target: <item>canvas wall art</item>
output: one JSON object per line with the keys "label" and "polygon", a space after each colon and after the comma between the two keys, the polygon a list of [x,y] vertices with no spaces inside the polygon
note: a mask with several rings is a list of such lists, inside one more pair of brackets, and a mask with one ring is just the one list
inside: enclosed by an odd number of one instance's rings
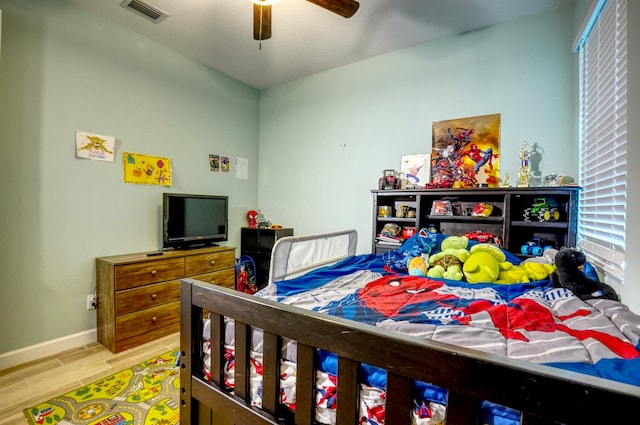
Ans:
{"label": "canvas wall art", "polygon": [[433,122],[432,129],[431,186],[446,188],[453,187],[498,187],[500,182],[499,173],[500,149],[500,114],[487,115]]}

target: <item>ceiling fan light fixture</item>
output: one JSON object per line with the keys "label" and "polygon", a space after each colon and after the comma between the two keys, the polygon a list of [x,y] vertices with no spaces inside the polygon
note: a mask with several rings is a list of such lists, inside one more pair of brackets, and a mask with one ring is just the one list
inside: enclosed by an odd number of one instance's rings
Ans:
{"label": "ceiling fan light fixture", "polygon": [[[271,38],[271,13],[272,5],[280,0],[250,0],[253,4],[253,36],[254,40],[262,41]],[[349,18],[355,14],[359,7],[359,2],[355,0],[308,0],[308,1],[329,11],[337,14],[345,18]]]}
{"label": "ceiling fan light fixture", "polygon": [[266,3],[275,0],[268,0],[260,1],[252,0],[253,6],[253,39],[259,41],[266,40],[271,38],[271,18],[272,6]]}

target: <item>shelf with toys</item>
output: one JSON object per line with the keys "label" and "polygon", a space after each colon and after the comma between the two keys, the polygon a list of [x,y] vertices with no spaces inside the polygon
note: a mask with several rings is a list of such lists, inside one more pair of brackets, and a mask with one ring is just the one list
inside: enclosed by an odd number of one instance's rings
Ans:
{"label": "shelf with toys", "polygon": [[524,249],[541,241],[549,247],[576,246],[579,186],[562,187],[533,187],[457,189],[443,189],[373,190],[373,219],[372,252],[379,253],[398,248],[404,240],[420,229],[451,235],[467,235],[472,240],[496,242],[515,254],[524,255]]}

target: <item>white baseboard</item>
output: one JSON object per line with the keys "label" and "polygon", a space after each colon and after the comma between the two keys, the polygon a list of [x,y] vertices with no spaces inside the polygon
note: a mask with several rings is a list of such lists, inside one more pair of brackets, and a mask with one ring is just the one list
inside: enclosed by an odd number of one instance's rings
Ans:
{"label": "white baseboard", "polygon": [[97,341],[97,329],[92,329],[82,332],[47,341],[5,353],[0,354],[0,371],[20,364],[29,362],[60,353],[67,350],[88,344],[93,343]]}

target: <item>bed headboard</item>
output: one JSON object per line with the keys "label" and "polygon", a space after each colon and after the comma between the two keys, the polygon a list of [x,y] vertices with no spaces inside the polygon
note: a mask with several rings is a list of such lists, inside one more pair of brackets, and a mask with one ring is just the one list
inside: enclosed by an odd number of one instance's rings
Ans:
{"label": "bed headboard", "polygon": [[285,237],[278,240],[273,247],[271,258],[268,286],[273,282],[290,279],[317,268],[331,264],[351,256],[355,255],[357,243],[357,232],[352,229],[328,233]]}

